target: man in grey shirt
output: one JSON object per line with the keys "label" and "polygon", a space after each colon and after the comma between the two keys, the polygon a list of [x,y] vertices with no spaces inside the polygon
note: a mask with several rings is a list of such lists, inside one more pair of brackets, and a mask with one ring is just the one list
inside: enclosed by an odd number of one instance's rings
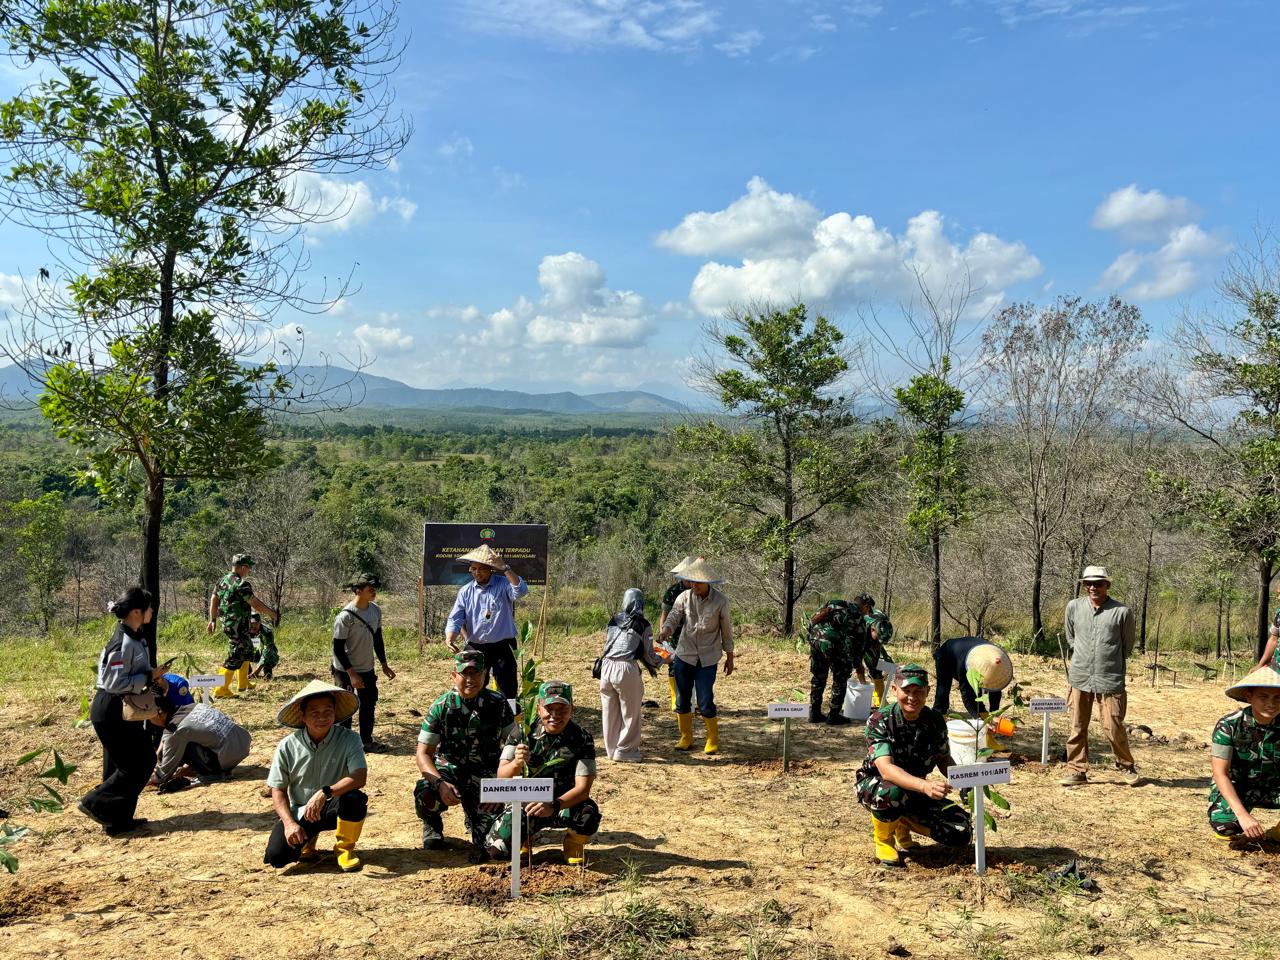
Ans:
{"label": "man in grey shirt", "polygon": [[251,748],[251,737],[248,731],[225,714],[209,705],[195,703],[189,692],[187,680],[179,674],[164,675],[169,684],[166,695],[158,701],[161,712],[152,722],[164,728],[157,764],[152,776],[152,783],[162,791],[181,789],[188,785],[187,776],[192,774],[199,783],[215,782],[226,778],[230,771],[248,756]]}
{"label": "man in grey shirt", "polygon": [[[348,585],[354,594],[353,600],[340,611],[334,622],[331,669],[335,684],[356,694],[359,700],[359,731],[365,753],[385,753],[386,747],[373,739],[378,688],[375,659],[380,663],[384,674],[389,679],[394,679],[395,673],[388,664],[382,628],[380,607],[374,602],[380,583],[374,575],[366,573],[356,578]],[[349,717],[342,725],[350,728],[351,722]]]}
{"label": "man in grey shirt", "polygon": [[1061,781],[1065,787],[1087,783],[1088,757],[1088,729],[1093,704],[1098,705],[1104,733],[1110,742],[1116,762],[1127,784],[1135,787],[1140,781],[1124,725],[1127,703],[1125,684],[1125,664],[1135,645],[1135,627],[1133,614],[1127,606],[1109,597],[1110,577],[1105,567],[1087,566],[1080,578],[1087,595],[1069,601],[1065,615],[1065,639],[1072,652],[1069,670],[1070,735],[1067,744],[1067,772]]}

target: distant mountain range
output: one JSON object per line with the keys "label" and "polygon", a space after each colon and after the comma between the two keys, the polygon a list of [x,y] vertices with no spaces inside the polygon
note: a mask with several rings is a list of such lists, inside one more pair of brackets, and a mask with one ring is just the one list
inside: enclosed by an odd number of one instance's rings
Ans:
{"label": "distant mountain range", "polygon": [[[368,408],[437,410],[456,408],[591,414],[616,413],[680,414],[690,409],[684,404],[645,390],[615,391],[582,395],[572,392],[537,393],[474,387],[443,389],[415,388],[397,380],[335,367],[303,366],[293,372],[297,383],[310,395],[323,390],[332,392],[337,402],[353,401]],[[14,402],[26,394],[34,396],[25,374],[15,366],[0,368],[0,401]]]}

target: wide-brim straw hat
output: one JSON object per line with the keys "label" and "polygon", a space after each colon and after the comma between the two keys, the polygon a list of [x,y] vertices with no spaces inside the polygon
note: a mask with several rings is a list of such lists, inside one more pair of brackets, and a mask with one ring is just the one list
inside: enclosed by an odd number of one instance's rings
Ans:
{"label": "wide-brim straw hat", "polygon": [[1003,690],[1013,680],[1013,669],[1009,653],[999,646],[988,642],[974,647],[969,653],[966,659],[966,672],[975,670],[982,675],[981,688],[994,691]]}
{"label": "wide-brim straw hat", "polygon": [[278,723],[283,726],[294,728],[304,728],[303,710],[306,700],[317,695],[330,695],[334,697],[336,712],[336,722],[345,721],[355,714],[359,705],[358,697],[355,693],[320,680],[313,680],[285,704],[277,714]]}
{"label": "wide-brim straw hat", "polygon": [[723,579],[711,566],[704,557],[697,557],[680,571],[679,575],[681,579],[685,581],[711,584],[720,583]]}
{"label": "wide-brim straw hat", "polygon": [[500,553],[486,544],[482,545],[457,558],[457,562],[476,563],[496,569],[502,569],[506,564]]}
{"label": "wide-brim straw hat", "polygon": [[695,558],[691,555],[687,555],[670,569],[669,573],[672,575],[679,576],[686,567],[693,562]]}
{"label": "wide-brim straw hat", "polygon": [[1106,568],[1102,566],[1094,565],[1085,567],[1079,582],[1083,583],[1091,581],[1102,581],[1111,582],[1111,578]]}
{"label": "wide-brim straw hat", "polygon": [[1251,688],[1280,688],[1280,673],[1270,666],[1257,668],[1225,691],[1227,696],[1239,701],[1248,702],[1244,692]]}

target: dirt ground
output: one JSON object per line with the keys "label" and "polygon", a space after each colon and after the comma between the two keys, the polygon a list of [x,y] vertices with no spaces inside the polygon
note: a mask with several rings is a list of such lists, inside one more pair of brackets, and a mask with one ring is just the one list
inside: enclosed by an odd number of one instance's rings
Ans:
{"label": "dirt ground", "polygon": [[[852,798],[852,780],[866,748],[861,727],[794,726],[792,772],[780,771],[781,724],[764,719],[764,706],[807,684],[807,659],[746,640],[740,647],[737,674],[716,684],[722,719],[722,754],[713,758],[678,753],[664,677],[646,683],[659,705],[645,710],[644,764],[602,762],[594,792],[605,816],[584,870],[562,865],[558,835],[541,836],[521,901],[507,901],[508,868],[467,864],[459,814],[446,816],[449,850],[422,852],[410,792],[417,776],[412,753],[421,713],[446,683],[446,660],[397,665],[398,679],[382,684],[379,736],[394,750],[370,758],[370,815],[359,848],[365,870],[341,875],[331,857],[278,874],[260,862],[273,817],[262,781],[280,735],[273,713],[319,665],[284,662],[275,680],[223,706],[255,736],[252,755],[230,783],[170,795],[144,794],[138,811],[151,825],[132,839],[112,839],[74,810],[44,816],[13,811],[14,820],[38,829],[15,847],[22,865],[16,877],[0,875],[0,957],[109,957],[158,952],[170,957],[302,958],[337,950],[344,956],[377,958],[488,957],[944,957],[997,958],[1091,956],[1140,958],[1280,956],[1280,849],[1231,850],[1212,839],[1205,821],[1209,732],[1230,706],[1222,682],[1187,679],[1157,691],[1135,676],[1130,685],[1130,721],[1151,729],[1133,738],[1144,785],[1124,786],[1096,729],[1094,780],[1072,791],[1056,786],[1059,767],[1041,768],[1039,720],[1024,716],[1012,744],[1014,780],[1004,791],[1013,806],[989,841],[989,874],[976,878],[971,857],[927,847],[902,870],[885,870],[873,860],[868,815]],[[77,796],[93,785],[100,754],[91,730],[72,728],[76,706],[6,694],[0,716],[0,795],[10,801],[29,781],[12,761],[29,748],[53,741],[79,767],[70,787]],[[558,645],[541,674],[569,679],[579,693],[577,719],[598,736],[599,709],[589,671],[599,637],[577,637]],[[1027,693],[1062,694],[1061,669],[1023,657],[1016,662]],[[1050,881],[1044,875],[1074,859],[1097,884],[1095,892]],[[1066,718],[1053,720],[1053,753],[1062,748]]]}

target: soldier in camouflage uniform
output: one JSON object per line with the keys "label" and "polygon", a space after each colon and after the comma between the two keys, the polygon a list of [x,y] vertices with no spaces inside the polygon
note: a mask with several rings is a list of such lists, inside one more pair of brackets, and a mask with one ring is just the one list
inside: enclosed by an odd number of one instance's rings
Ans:
{"label": "soldier in camouflage uniform", "polygon": [[1223,840],[1243,839],[1258,841],[1265,839],[1280,842],[1280,823],[1266,830],[1251,813],[1255,808],[1280,809],[1280,725],[1275,721],[1280,709],[1280,673],[1267,666],[1255,670],[1227,691],[1228,696],[1247,703],[1243,708],[1220,719],[1214,729],[1211,740],[1211,761],[1214,783],[1209,796],[1208,819],[1217,836]]}
{"label": "soldier in camouflage uniform", "polygon": [[854,604],[861,611],[864,627],[863,646],[854,656],[859,682],[865,682],[864,669],[872,678],[874,689],[873,706],[878,707],[884,702],[885,675],[878,667],[879,662],[889,660],[886,644],[893,638],[894,629],[888,615],[876,608],[874,600],[869,594],[864,593],[855,598]]}
{"label": "soldier in camouflage uniform", "polygon": [[277,613],[257,599],[247,578],[254,562],[250,555],[241,553],[232,557],[232,570],[221,578],[210,596],[208,630],[210,634],[214,633],[219,623],[228,641],[228,654],[221,672],[224,684],[212,691],[214,697],[231,696],[230,679],[236,675],[239,690],[244,691],[255,686],[248,680],[249,666],[254,654],[250,631],[250,617],[254,611],[278,621]]}
{"label": "soldier in camouflage uniform", "polygon": [[[686,556],[670,570],[670,574],[678,578],[664,591],[661,603],[659,625],[660,629],[673,608],[676,600],[682,593],[689,589],[689,583],[679,578],[680,571],[695,559],[691,556]],[[668,682],[671,696],[672,712],[676,709],[677,690],[674,673],[674,657],[668,661]],[[681,627],[674,631],[670,643],[673,648],[677,646],[680,634],[683,628],[681,623]]]}
{"label": "soldier in camouflage uniform", "polygon": [[[850,722],[842,713],[848,681],[854,669],[854,652],[862,649],[865,644],[865,630],[862,617],[846,600],[831,600],[812,616],[808,632],[811,677],[809,722],[842,725]],[[824,715],[822,706],[828,673],[832,680],[830,712]]]}
{"label": "soldier in camouflage uniform", "polygon": [[482,856],[485,838],[501,805],[480,805],[480,780],[495,777],[503,744],[515,726],[513,713],[505,697],[495,690],[485,688],[486,664],[483,652],[468,647],[454,655],[453,690],[441,695],[429,708],[419,733],[416,760],[422,776],[414,791],[416,813],[423,821],[423,849],[443,848],[443,812],[449,807],[461,805],[475,852]]}
{"label": "soldier in camouflage uniform", "polygon": [[971,824],[967,811],[946,799],[951,789],[945,780],[926,779],[935,768],[944,773],[952,765],[945,718],[927,706],[928,673],[915,663],[903,666],[895,675],[892,702],[873,712],[867,723],[868,755],[856,777],[856,797],[872,814],[876,857],[885,866],[901,866],[901,853],[917,846],[912,836],[913,831],[948,846],[967,846],[971,839]]}
{"label": "soldier in camouflage uniform", "polygon": [[255,650],[254,659],[259,665],[250,676],[261,676],[272,680],[274,668],[280,662],[272,625],[263,621],[261,615],[255,612],[250,619],[250,636],[261,644],[260,650]]}
{"label": "soldier in camouflage uniform", "polygon": [[[534,836],[542,829],[563,827],[566,831],[562,846],[567,863],[573,865],[582,863],[584,847],[598,830],[601,816],[599,808],[589,795],[596,774],[596,753],[593,738],[573,720],[572,688],[568,683],[553,680],[542,683],[537,693],[538,718],[527,740],[519,727],[510,735],[503,750],[497,776],[507,778],[521,775],[527,770],[530,777],[549,777],[554,780],[553,803],[532,803],[524,806],[522,827],[523,849],[530,849]],[[490,854],[495,860],[510,857],[511,815],[509,808],[491,827],[487,841]]]}

